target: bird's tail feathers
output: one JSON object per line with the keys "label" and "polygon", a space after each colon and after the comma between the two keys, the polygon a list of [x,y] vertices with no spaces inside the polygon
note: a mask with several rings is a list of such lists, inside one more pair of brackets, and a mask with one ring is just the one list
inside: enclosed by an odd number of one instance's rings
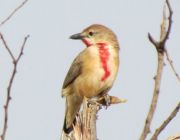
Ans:
{"label": "bird's tail feathers", "polygon": [[75,126],[76,120],[76,116],[80,109],[80,107],[82,103],[83,98],[75,94],[70,94],[72,95],[68,95],[66,98],[66,109],[64,123],[63,127],[63,131],[67,134],[69,134],[73,129],[73,123]]}

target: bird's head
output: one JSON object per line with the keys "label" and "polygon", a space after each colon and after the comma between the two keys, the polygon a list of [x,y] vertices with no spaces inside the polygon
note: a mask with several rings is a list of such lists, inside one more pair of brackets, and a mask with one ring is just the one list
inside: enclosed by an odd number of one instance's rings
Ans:
{"label": "bird's head", "polygon": [[87,47],[101,43],[109,45],[116,47],[120,47],[118,46],[118,42],[116,36],[113,32],[113,31],[106,27],[102,25],[96,24],[94,24],[90,26],[83,30],[81,33],[75,34],[69,37],[72,39],[79,39],[83,41]]}

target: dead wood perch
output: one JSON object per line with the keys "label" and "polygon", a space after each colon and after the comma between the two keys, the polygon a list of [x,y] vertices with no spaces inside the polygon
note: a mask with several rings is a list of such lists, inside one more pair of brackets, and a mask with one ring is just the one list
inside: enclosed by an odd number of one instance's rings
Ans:
{"label": "dead wood perch", "polygon": [[[90,100],[86,98],[84,98],[83,102],[83,106],[82,110],[76,117],[76,121],[77,121],[71,134],[67,136],[65,133],[62,133],[61,140],[97,140],[96,126],[97,114],[100,109],[104,106],[106,107],[106,97],[102,96],[97,99],[93,100],[95,99]],[[121,99],[117,97],[113,96],[109,96],[109,105],[123,103],[127,102],[126,101],[125,99]]]}

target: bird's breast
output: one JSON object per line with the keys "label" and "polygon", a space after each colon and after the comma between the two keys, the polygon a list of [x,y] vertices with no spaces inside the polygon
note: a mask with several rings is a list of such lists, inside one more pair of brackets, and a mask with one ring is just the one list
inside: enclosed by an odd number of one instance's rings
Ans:
{"label": "bird's breast", "polygon": [[83,62],[82,71],[81,75],[77,78],[75,82],[76,86],[75,85],[76,91],[77,93],[83,96],[90,97],[95,96],[102,90],[109,86],[113,86],[112,85],[116,76],[118,65],[114,64],[116,63],[114,57],[113,50],[110,49],[102,45],[103,46],[97,47],[90,47],[88,48],[83,52],[81,57],[82,57]]}

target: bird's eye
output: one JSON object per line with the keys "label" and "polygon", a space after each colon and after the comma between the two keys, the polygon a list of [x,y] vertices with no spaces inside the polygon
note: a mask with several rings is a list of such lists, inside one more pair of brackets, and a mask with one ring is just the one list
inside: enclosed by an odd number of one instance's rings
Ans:
{"label": "bird's eye", "polygon": [[95,35],[94,34],[94,32],[90,31],[89,34],[91,36]]}

